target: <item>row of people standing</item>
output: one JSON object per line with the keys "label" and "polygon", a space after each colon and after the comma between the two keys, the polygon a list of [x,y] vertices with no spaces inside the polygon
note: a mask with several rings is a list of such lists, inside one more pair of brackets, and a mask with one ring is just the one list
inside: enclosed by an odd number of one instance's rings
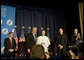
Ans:
{"label": "row of people standing", "polygon": [[[39,44],[43,46],[44,48],[45,55],[48,54],[49,54],[48,49],[48,48],[51,43],[50,44],[50,40],[46,35],[45,37],[46,31],[44,30],[42,31],[42,35],[37,37],[36,33],[37,35],[37,27],[33,27],[32,32],[27,34],[26,45],[28,55],[29,57],[31,53],[31,49],[33,45],[38,45]],[[63,29],[61,28],[59,29],[59,33],[56,37],[56,40],[55,40],[57,47],[57,55],[62,56],[60,57],[66,58],[66,47],[68,39],[67,41],[67,35],[63,33]],[[9,33],[9,38],[7,38],[6,38],[4,43],[5,47],[5,53],[4,53],[7,57],[8,55],[7,54],[11,53],[9,52],[14,52],[15,50],[15,45],[16,45],[15,42],[16,41],[13,42],[12,43],[14,43],[12,46],[12,49],[11,46],[10,40],[11,40],[10,37],[12,38],[12,42],[14,39],[13,38],[13,33],[11,33],[13,32]],[[72,39],[71,43],[73,44],[77,42],[74,41],[76,41],[80,39],[80,35],[79,37],[73,37],[79,35],[78,32],[78,31],[76,28],[74,31],[74,35],[72,35]],[[76,32],[76,30],[77,30],[77,31]],[[9,42],[8,43],[8,41],[9,41]],[[79,43],[77,43],[77,44],[78,44]]]}
{"label": "row of people standing", "polygon": [[[39,44],[43,46],[44,48],[45,55],[50,53],[48,51],[49,49],[49,45],[51,44],[50,40],[46,35],[45,37],[46,31],[44,30],[42,30],[42,35],[37,37],[36,32],[37,34],[37,28],[35,27],[33,28],[31,33],[27,34],[27,39],[26,43],[27,47],[27,52],[30,53],[31,53],[31,49],[33,45],[38,45]],[[58,35],[56,36],[55,40],[57,47],[57,55],[60,56],[65,59],[66,57],[66,56],[67,50],[66,52],[67,47],[67,43],[68,41],[66,33],[65,35],[63,29],[61,28],[60,27]],[[80,44],[79,43],[80,38],[80,34],[78,33],[78,29],[74,29],[74,34],[72,36],[70,44],[71,42],[71,46],[76,45]],[[73,48],[74,48],[74,47],[73,46]]]}
{"label": "row of people standing", "polygon": [[[67,38],[67,36],[68,35],[64,34],[64,32],[62,28],[59,29],[59,33],[56,37],[56,41],[55,39],[57,47],[57,52],[58,56],[60,56],[62,58],[66,59],[67,57],[67,49],[68,51],[71,56],[70,58],[71,58],[72,60],[73,56],[77,56],[77,58],[74,57],[74,59],[78,59],[79,57],[78,58],[79,46],[81,38],[80,37],[80,33],[78,33],[78,29],[76,28],[74,29],[74,33],[71,37],[70,42]],[[68,43],[69,43],[69,44],[68,45]],[[77,52],[74,52],[75,51]]]}
{"label": "row of people standing", "polygon": [[[28,54],[32,54],[31,53],[31,49],[33,45],[41,45],[45,48],[44,49],[45,54],[49,53],[48,50],[48,46],[50,45],[50,41],[48,37],[46,35],[45,37],[46,31],[44,30],[42,31],[42,35],[37,37],[36,32],[37,34],[37,28],[35,26],[32,30],[32,32],[27,34],[27,36],[26,45]],[[30,55],[28,55],[28,56],[29,56]]]}

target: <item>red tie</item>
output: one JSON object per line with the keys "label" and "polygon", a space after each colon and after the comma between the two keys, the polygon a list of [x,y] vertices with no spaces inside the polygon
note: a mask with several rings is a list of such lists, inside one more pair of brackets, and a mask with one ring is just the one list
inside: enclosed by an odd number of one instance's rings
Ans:
{"label": "red tie", "polygon": [[12,48],[12,39],[10,38],[11,50]]}

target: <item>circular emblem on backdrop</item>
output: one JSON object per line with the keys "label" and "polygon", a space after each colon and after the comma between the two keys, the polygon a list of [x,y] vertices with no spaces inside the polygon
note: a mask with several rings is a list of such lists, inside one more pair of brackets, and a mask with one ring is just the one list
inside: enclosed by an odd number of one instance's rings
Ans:
{"label": "circular emblem on backdrop", "polygon": [[2,31],[3,34],[7,34],[8,33],[8,29],[7,28],[3,28]]}
{"label": "circular emblem on backdrop", "polygon": [[11,26],[12,24],[12,20],[7,20],[7,25]]}
{"label": "circular emblem on backdrop", "polygon": [[1,18],[1,20],[1,25],[3,22]]}
{"label": "circular emblem on backdrop", "polygon": [[16,29],[12,29],[13,34],[15,30]]}

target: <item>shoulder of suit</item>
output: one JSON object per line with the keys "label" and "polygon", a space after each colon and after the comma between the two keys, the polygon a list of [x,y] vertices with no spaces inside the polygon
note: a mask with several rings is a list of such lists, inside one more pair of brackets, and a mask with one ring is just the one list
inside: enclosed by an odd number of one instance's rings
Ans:
{"label": "shoulder of suit", "polygon": [[59,34],[57,35],[55,36],[58,37],[61,35]]}
{"label": "shoulder of suit", "polygon": [[32,33],[27,33],[27,35],[28,35]]}
{"label": "shoulder of suit", "polygon": [[27,33],[27,35],[32,35],[32,33]]}
{"label": "shoulder of suit", "polygon": [[71,35],[74,36],[74,34]]}
{"label": "shoulder of suit", "polygon": [[14,37],[13,40],[15,40]]}
{"label": "shoulder of suit", "polygon": [[9,36],[8,38],[5,38],[5,41],[8,41],[9,40]]}
{"label": "shoulder of suit", "polygon": [[10,39],[8,38],[10,37],[6,38],[4,39],[6,40]]}
{"label": "shoulder of suit", "polygon": [[64,34],[65,37],[68,37],[66,36],[68,35]]}
{"label": "shoulder of suit", "polygon": [[62,35],[66,36],[68,35],[64,34]]}

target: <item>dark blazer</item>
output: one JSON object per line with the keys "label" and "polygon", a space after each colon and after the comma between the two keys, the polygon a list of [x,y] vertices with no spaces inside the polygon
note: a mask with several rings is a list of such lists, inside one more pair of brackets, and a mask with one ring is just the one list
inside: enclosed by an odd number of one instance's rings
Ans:
{"label": "dark blazer", "polygon": [[32,33],[28,33],[27,35],[26,44],[26,48],[28,49],[32,49],[30,48],[37,43],[34,41],[34,37]]}
{"label": "dark blazer", "polygon": [[57,47],[60,43],[61,46],[62,44],[64,48],[66,48],[67,40],[67,35],[65,34],[61,35],[59,33],[56,37],[56,43]]}
{"label": "dark blazer", "polygon": [[[71,38],[71,43],[70,41],[71,45],[76,45],[76,39],[77,35],[76,37],[74,33]],[[80,38],[77,39],[80,40]]]}
{"label": "dark blazer", "polygon": [[[6,57],[9,57],[10,53],[8,50],[11,48],[10,39],[8,38],[6,38],[4,44],[5,47],[4,54]],[[12,39],[12,49],[14,49],[14,51],[16,47],[16,43],[14,39]]]}
{"label": "dark blazer", "polygon": [[[61,57],[65,59],[66,57],[66,51],[67,39],[67,35],[66,34],[60,35],[59,33],[56,37],[57,50],[57,53],[60,57],[61,54]],[[63,49],[61,49],[57,46],[59,46],[59,44],[63,46]]]}

